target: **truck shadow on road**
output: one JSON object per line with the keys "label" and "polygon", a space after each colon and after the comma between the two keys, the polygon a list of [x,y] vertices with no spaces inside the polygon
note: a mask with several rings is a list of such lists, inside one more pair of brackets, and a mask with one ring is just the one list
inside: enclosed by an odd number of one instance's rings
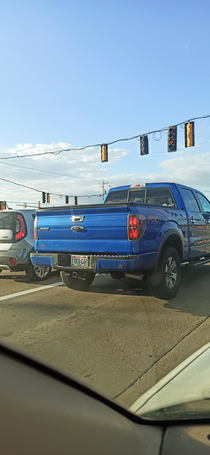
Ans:
{"label": "truck shadow on road", "polygon": [[[164,305],[165,308],[175,310],[178,312],[188,313],[203,317],[208,317],[210,314],[210,266],[208,265],[196,267],[182,266],[182,271],[181,284],[177,295],[174,299],[167,301],[160,300],[152,297],[148,289],[146,280],[140,281],[125,278],[121,280],[112,280],[109,276],[101,277],[95,280],[89,291],[90,292],[98,294],[109,294],[127,296],[140,296],[139,304],[141,304],[141,297],[150,297],[153,299],[148,299],[148,306],[152,303],[158,305]],[[145,299],[143,301],[145,304]]]}
{"label": "truck shadow on road", "polygon": [[92,286],[90,287],[89,291],[96,294],[107,294],[128,296],[131,295],[136,296],[134,295],[145,296],[151,296],[147,287],[146,280],[139,281],[129,278],[125,278],[117,280],[111,278],[109,274],[105,276],[96,277],[94,281]]}
{"label": "truck shadow on road", "polygon": [[206,317],[210,316],[210,265],[194,267],[182,267],[182,274],[181,285],[177,295],[175,298],[167,302],[164,306],[168,309],[172,309],[178,312],[188,313],[193,315],[202,317]]}

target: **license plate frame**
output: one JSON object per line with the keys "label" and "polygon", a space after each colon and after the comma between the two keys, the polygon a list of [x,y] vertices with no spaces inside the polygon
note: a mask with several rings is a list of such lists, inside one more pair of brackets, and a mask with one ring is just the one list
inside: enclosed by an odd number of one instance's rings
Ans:
{"label": "license plate frame", "polygon": [[90,260],[89,256],[85,255],[71,255],[71,267],[86,269],[86,268],[90,268]]}

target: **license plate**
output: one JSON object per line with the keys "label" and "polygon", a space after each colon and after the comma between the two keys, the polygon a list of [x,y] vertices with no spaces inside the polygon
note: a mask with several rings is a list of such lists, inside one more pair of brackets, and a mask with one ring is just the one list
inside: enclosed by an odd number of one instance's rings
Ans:
{"label": "license plate", "polygon": [[76,267],[80,267],[84,268],[88,267],[88,256],[72,255],[71,256],[71,266]]}

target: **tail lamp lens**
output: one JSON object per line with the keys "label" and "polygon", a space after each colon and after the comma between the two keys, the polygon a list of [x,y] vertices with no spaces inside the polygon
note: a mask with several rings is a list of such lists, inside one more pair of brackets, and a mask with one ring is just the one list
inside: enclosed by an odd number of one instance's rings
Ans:
{"label": "tail lamp lens", "polygon": [[132,216],[134,215],[129,215],[128,220],[128,239],[131,240],[139,240],[143,234],[145,230],[146,226],[146,219],[144,215],[138,215]]}
{"label": "tail lamp lens", "polygon": [[35,218],[34,227],[34,239],[37,240],[38,240],[37,225],[37,218]]}
{"label": "tail lamp lens", "polygon": [[15,240],[18,240],[24,237],[25,237],[26,233],[26,227],[24,219],[22,215],[20,214],[17,215],[16,224],[16,229]]}
{"label": "tail lamp lens", "polygon": [[10,258],[10,261],[9,261],[11,265],[15,265],[16,261],[15,258]]}

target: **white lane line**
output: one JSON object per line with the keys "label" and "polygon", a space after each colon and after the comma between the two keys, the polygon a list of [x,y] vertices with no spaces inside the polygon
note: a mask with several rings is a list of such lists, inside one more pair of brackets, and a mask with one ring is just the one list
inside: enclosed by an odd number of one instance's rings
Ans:
{"label": "white lane line", "polygon": [[14,298],[20,296],[44,290],[54,287],[63,285],[63,282],[58,282],[53,284],[45,286],[41,286],[37,288],[24,291],[15,293],[14,294],[6,295],[2,297],[0,297],[0,301],[4,301],[5,300]]}

